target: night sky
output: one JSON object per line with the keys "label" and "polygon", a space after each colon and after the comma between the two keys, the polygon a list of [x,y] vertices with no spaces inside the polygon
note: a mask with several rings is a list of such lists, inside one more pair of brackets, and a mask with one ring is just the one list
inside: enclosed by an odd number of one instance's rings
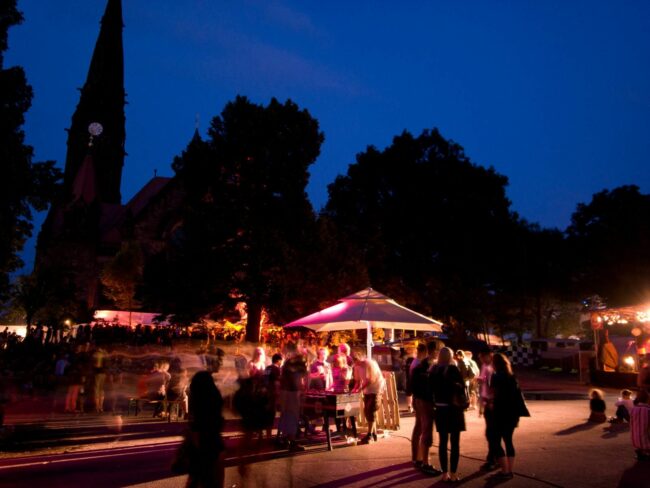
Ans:
{"label": "night sky", "polygon": [[[509,178],[508,195],[520,216],[546,227],[566,228],[577,203],[590,201],[592,193],[626,184],[638,184],[643,192],[650,192],[650,171],[647,166],[650,149],[650,1],[523,1],[413,1],[309,2],[262,0],[123,0],[127,136],[122,195],[124,203],[158,171],[158,175],[172,176],[171,161],[189,142],[198,120],[203,135],[210,121],[238,93],[265,105],[273,96],[284,102],[288,97],[317,118],[326,138],[320,157],[312,167],[308,191],[316,210],[327,201],[327,187],[369,144],[384,149],[404,128],[417,135],[425,128],[438,127],[444,136],[461,144],[474,163],[492,167]],[[84,82],[106,2],[102,0],[18,0],[26,21],[11,29],[5,66],[22,65],[36,94],[25,125],[27,142],[34,147],[36,160],[53,159],[62,165],[65,159],[66,134]],[[34,250],[26,249],[25,258],[30,269]]]}

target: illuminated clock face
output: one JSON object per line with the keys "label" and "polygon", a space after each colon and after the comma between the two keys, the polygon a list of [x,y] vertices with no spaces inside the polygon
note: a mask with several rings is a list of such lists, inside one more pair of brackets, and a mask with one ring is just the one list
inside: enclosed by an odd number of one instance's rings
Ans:
{"label": "illuminated clock face", "polygon": [[88,130],[88,131],[92,136],[96,136],[100,135],[103,131],[103,127],[100,123],[94,122],[89,125]]}

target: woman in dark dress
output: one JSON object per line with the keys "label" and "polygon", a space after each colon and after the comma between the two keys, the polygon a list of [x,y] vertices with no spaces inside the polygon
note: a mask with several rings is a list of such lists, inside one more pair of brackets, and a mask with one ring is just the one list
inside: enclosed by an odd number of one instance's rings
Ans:
{"label": "woman in dark dress", "polygon": [[[492,409],[495,427],[490,440],[490,452],[494,453],[502,470],[493,476],[498,479],[510,479],[514,476],[512,472],[514,464],[515,451],[513,443],[513,432],[518,425],[520,416],[524,414],[525,408],[519,386],[513,372],[509,361],[505,355],[498,353],[493,355],[493,363],[494,373],[491,379],[491,387],[494,393],[493,399],[487,404],[486,408]],[[505,444],[505,451],[501,443]]]}
{"label": "woman in dark dress", "polygon": [[224,421],[222,415],[223,399],[209,371],[199,371],[193,376],[189,389],[189,426],[192,445],[188,480],[186,486],[188,488],[223,488],[225,475],[223,454],[224,450],[224,444],[221,434]]}
{"label": "woman in dark dress", "polygon": [[[450,348],[444,347],[439,352],[437,364],[432,367],[429,374],[430,383],[435,405],[435,423],[439,438],[439,460],[443,474],[442,481],[458,481],[459,477],[457,472],[460,448],[460,433],[465,430],[464,407],[458,404],[458,394],[464,399],[464,382],[460,372],[453,359],[453,352]],[[447,451],[449,443],[451,447],[451,456],[448,464]]]}

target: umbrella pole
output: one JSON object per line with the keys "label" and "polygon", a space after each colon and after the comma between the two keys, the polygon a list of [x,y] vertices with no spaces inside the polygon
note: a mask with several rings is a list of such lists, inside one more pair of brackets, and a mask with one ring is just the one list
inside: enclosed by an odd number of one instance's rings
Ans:
{"label": "umbrella pole", "polygon": [[371,359],[372,350],[372,327],[370,321],[364,321],[366,322],[367,330],[367,359]]}

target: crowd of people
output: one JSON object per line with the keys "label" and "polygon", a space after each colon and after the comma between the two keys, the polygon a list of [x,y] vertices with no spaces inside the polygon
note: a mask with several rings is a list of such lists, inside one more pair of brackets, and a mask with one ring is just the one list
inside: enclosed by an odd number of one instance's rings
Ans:
{"label": "crowd of people", "polygon": [[[265,431],[270,439],[277,410],[279,414],[276,442],[287,447],[291,451],[300,451],[305,449],[295,441],[299,435],[309,436],[316,434],[315,420],[305,415],[302,406],[305,394],[362,392],[364,400],[364,416],[368,425],[367,432],[360,443],[369,443],[378,441],[375,419],[381,397],[385,390],[385,379],[377,361],[366,358],[359,353],[352,355],[350,347],[344,343],[340,344],[332,354],[327,346],[312,348],[298,345],[288,341],[281,352],[276,352],[268,365],[264,348],[256,347],[252,358],[240,373],[239,386],[234,399],[235,409],[240,413],[248,438],[257,432],[261,437]],[[336,418],[336,435],[344,435],[348,432],[347,419]]]}
{"label": "crowd of people", "polygon": [[[426,474],[436,476],[442,474],[442,481],[459,481],[460,434],[465,430],[465,410],[478,407],[486,425],[485,433],[488,447],[486,461],[481,468],[486,471],[500,470],[492,476],[498,480],[512,479],[515,454],[513,434],[521,416],[529,416],[522,394],[507,357],[503,354],[486,351],[481,354],[481,369],[479,370],[469,351],[452,351],[448,346],[436,351],[436,343],[418,344],[416,357],[409,365],[407,393],[412,394],[416,418],[411,439],[411,455],[414,466]],[[438,454],[440,469],[430,463],[430,451],[433,444],[434,431],[438,432],[439,447]]]}
{"label": "crowd of people", "polygon": [[[187,469],[191,486],[220,486],[223,482],[222,396],[225,386],[214,381],[224,359],[224,353],[216,347],[216,341],[209,339],[185,356],[169,344],[182,337],[171,329],[164,333],[144,328],[127,329],[106,326],[87,330],[83,328],[74,336],[49,340],[42,330],[35,328],[22,340],[5,331],[0,334],[0,427],[5,406],[13,394],[27,396],[49,391],[55,399],[52,408],[66,413],[94,412],[99,414],[124,411],[125,403],[132,398],[145,399],[156,405],[154,415],[164,416],[171,413],[163,410],[164,400],[179,404],[178,415],[189,420],[187,443],[193,453]],[[497,471],[492,476],[498,480],[512,479],[515,459],[513,435],[521,417],[530,415],[506,355],[485,350],[479,356],[480,369],[471,352],[441,347],[439,341],[418,344],[414,354],[405,351],[393,357],[403,378],[408,407],[415,415],[410,451],[414,467],[424,473],[452,482],[460,479],[459,470],[461,434],[466,429],[465,412],[474,408],[484,419],[487,450],[483,471]],[[241,416],[245,439],[242,445],[250,449],[254,437],[270,439],[292,452],[305,450],[300,438],[318,435],[319,419],[306,416],[303,404],[306,395],[318,393],[359,393],[367,427],[358,442],[366,444],[378,441],[376,415],[386,390],[386,382],[378,363],[345,344],[324,344],[318,336],[301,337],[286,333],[275,343],[256,346],[249,357],[237,351],[233,360],[238,386],[231,403]],[[647,432],[650,421],[650,373],[640,376],[641,385],[634,401],[630,390],[622,390],[612,423],[630,423],[633,443],[640,459],[650,459],[650,436]],[[590,395],[591,420],[606,421],[603,393],[596,390]],[[355,419],[337,417],[335,435],[348,436]],[[431,453],[435,433],[438,437],[437,462]],[[649,358],[644,367],[650,372]]]}

